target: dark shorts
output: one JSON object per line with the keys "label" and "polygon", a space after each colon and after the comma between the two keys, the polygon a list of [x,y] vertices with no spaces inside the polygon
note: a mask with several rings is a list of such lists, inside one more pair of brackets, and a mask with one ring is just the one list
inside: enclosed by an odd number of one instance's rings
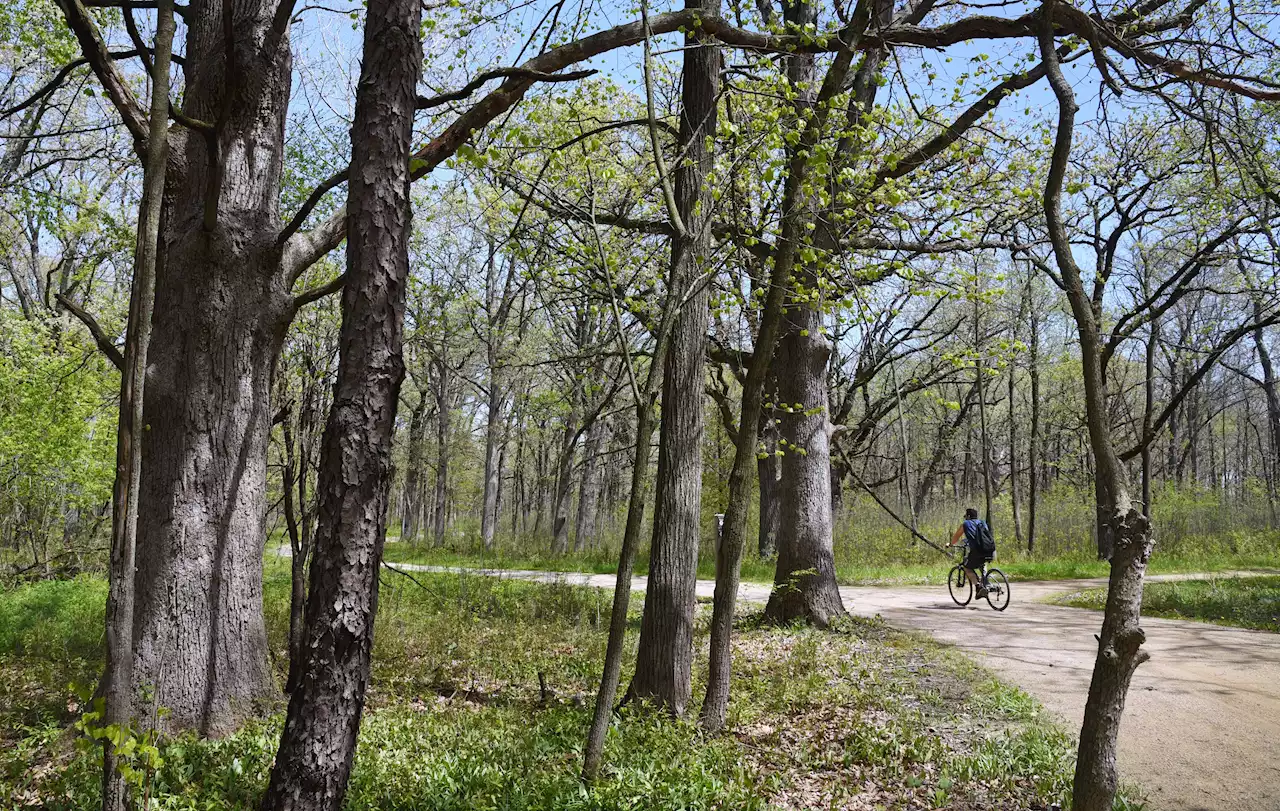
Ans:
{"label": "dark shorts", "polygon": [[968,552],[964,562],[965,567],[975,571],[980,568],[991,559],[987,553],[979,549],[971,548]]}

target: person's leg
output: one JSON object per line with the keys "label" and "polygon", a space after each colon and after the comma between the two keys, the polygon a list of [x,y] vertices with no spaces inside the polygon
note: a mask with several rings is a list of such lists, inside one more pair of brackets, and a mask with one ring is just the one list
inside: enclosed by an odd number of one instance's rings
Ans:
{"label": "person's leg", "polygon": [[984,596],[986,590],[972,565],[965,565],[964,569],[966,576],[977,592],[979,597]]}

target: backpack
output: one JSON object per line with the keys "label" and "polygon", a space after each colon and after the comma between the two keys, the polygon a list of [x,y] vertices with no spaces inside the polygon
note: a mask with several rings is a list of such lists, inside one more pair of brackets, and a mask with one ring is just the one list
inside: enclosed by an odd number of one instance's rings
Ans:
{"label": "backpack", "polygon": [[995,554],[995,541],[991,529],[985,520],[979,521],[979,543],[982,551],[989,555]]}
{"label": "backpack", "polygon": [[988,524],[982,519],[969,519],[965,521],[966,539],[972,547],[989,555],[994,553],[995,549],[994,537]]}

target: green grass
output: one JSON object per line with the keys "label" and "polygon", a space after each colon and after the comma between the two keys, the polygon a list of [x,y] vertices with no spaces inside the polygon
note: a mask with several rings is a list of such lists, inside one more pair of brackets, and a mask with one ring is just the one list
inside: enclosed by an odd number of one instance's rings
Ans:
{"label": "green grass", "polygon": [[[599,671],[609,613],[607,592],[564,585],[544,585],[464,575],[415,574],[421,585],[388,571],[384,576],[376,632],[373,677],[347,809],[745,809],[826,807],[848,802],[856,807],[1042,807],[1066,800],[1073,758],[1072,742],[1026,695],[1001,683],[956,652],[873,621],[852,621],[837,633],[762,626],[756,616],[744,616],[736,639],[731,734],[708,738],[691,726],[634,706],[610,729],[603,780],[587,789],[578,782],[580,748]],[[101,663],[102,581],[83,577],[73,582],[26,585],[0,595],[0,805],[5,808],[90,809],[97,803],[98,777],[95,754],[76,746],[70,726],[79,711],[66,685],[92,678]],[[279,715],[257,720],[226,739],[205,742],[185,735],[161,741],[164,766],[154,775],[151,807],[161,809],[252,809],[265,784],[282,722]],[[283,561],[271,561],[265,586],[269,637],[277,667],[283,670],[289,573]],[[706,681],[707,615],[704,610],[696,626],[695,702]],[[639,623],[632,621],[630,649]]]}
{"label": "green grass", "polygon": [[[1195,620],[1280,633],[1280,577],[1275,576],[1240,577],[1222,577],[1203,580],[1149,583],[1145,586],[1143,597],[1143,614],[1167,618]],[[1053,601],[1059,604],[1100,610],[1104,607],[1106,596],[1105,589],[1093,589],[1061,596]]]}
{"label": "green grass", "polygon": [[[558,555],[527,546],[499,549],[487,553],[480,549],[436,547],[393,542],[386,545],[385,558],[390,562],[405,562],[464,568],[514,569],[605,574],[617,572],[616,551],[608,549]],[[837,578],[844,585],[941,585],[953,561],[928,548],[903,549],[903,554],[859,554],[856,544],[852,549],[837,543]],[[1030,554],[1016,548],[1002,547],[995,565],[1016,581],[1064,580],[1107,577],[1110,565],[1087,553],[1075,552],[1051,556]],[[1158,545],[1148,568],[1152,574],[1211,572],[1257,569],[1280,569],[1280,553],[1212,551],[1196,553],[1164,551]],[[750,552],[742,562],[742,578],[747,582],[772,583],[774,575],[774,563]],[[699,560],[699,578],[715,579],[714,554],[704,548]],[[636,558],[636,575],[648,574],[648,548],[644,547]]]}

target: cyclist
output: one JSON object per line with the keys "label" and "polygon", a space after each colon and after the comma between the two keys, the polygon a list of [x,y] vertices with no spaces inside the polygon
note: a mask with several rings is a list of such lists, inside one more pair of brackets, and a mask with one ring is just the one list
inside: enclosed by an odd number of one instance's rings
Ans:
{"label": "cyclist", "polygon": [[987,591],[975,572],[989,561],[994,559],[995,547],[994,539],[988,524],[979,518],[977,508],[968,508],[965,512],[964,520],[953,534],[949,547],[954,547],[963,540],[969,548],[963,566],[966,576],[975,589],[979,598],[986,597]]}

